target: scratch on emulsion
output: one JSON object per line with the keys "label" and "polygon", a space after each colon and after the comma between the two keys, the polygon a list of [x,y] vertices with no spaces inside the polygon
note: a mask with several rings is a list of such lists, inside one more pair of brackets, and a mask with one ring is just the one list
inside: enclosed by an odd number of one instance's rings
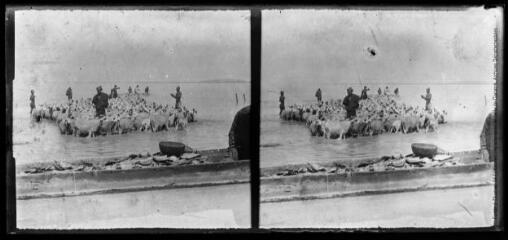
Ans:
{"label": "scratch on emulsion", "polygon": [[459,205],[471,216],[473,216],[471,213],[462,203],[458,202]]}

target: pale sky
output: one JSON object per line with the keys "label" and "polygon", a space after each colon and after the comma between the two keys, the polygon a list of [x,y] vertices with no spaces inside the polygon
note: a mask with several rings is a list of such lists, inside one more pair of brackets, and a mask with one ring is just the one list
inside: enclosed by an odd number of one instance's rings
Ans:
{"label": "pale sky", "polygon": [[[293,85],[306,86],[317,86],[321,84],[340,83],[360,83],[364,84],[389,82],[402,83],[493,83],[494,61],[493,35],[496,23],[499,19],[499,10],[491,9],[475,8],[462,11],[410,10],[397,11],[393,10],[277,10],[263,11],[262,26],[262,88],[275,90]],[[375,53],[374,57],[370,52],[371,48]]]}
{"label": "pale sky", "polygon": [[[493,82],[493,34],[499,11],[476,8],[463,11],[454,11],[332,10],[263,10],[262,27],[262,87],[271,86],[277,89],[296,82],[306,83],[311,78],[312,84],[329,83],[375,83],[386,82],[409,83],[450,83]],[[16,11],[15,42],[16,79],[64,79],[68,81],[126,81],[163,80],[167,74],[169,80],[180,82],[213,79],[250,79],[250,28],[248,11],[51,11],[31,11]],[[376,53],[374,57],[370,52],[371,48]]]}
{"label": "pale sky", "polygon": [[164,81],[167,73],[169,81],[183,82],[216,79],[236,79],[250,81],[250,34],[249,11],[139,11],[135,10],[125,11],[62,10],[58,11],[42,10],[16,11],[15,20],[15,63],[16,79],[22,80],[35,78],[45,81],[51,79],[74,81]]}

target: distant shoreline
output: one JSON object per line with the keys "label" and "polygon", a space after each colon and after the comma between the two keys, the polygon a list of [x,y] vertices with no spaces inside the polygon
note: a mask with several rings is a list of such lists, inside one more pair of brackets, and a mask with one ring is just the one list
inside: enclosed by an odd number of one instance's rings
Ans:
{"label": "distant shoreline", "polygon": [[476,82],[424,82],[426,83],[420,82],[364,82],[360,83],[356,82],[346,83],[320,83],[323,85],[341,85],[362,86],[367,86],[372,85],[376,86],[381,85],[387,85],[391,86],[396,85],[400,86],[411,85],[494,85],[497,83],[495,82],[488,82],[478,81]]}
{"label": "distant shoreline", "polygon": [[171,81],[167,80],[167,81],[163,80],[147,81],[130,82],[130,81],[123,82],[117,81],[119,82],[113,81],[84,81],[74,82],[70,81],[69,83],[72,84],[76,83],[85,84],[92,84],[90,83],[99,84],[137,84],[141,85],[152,84],[157,84],[161,83],[168,84],[194,84],[201,83],[205,84],[220,83],[239,83],[243,84],[251,82],[246,80],[226,79],[218,79],[214,80],[209,80],[187,81]]}
{"label": "distant shoreline", "polygon": [[213,79],[211,80],[195,81],[195,83],[250,83],[250,81],[249,80],[231,79]]}

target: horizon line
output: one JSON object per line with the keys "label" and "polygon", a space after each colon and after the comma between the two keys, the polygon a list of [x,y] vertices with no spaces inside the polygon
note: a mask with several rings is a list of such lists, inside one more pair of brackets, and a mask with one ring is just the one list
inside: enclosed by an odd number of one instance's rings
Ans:
{"label": "horizon line", "polygon": [[321,84],[325,85],[333,84],[338,85],[388,85],[495,85],[496,81],[491,82],[477,81],[470,81],[466,82],[373,82],[357,83],[359,82],[351,83],[347,83],[343,82],[337,83],[325,82]]}

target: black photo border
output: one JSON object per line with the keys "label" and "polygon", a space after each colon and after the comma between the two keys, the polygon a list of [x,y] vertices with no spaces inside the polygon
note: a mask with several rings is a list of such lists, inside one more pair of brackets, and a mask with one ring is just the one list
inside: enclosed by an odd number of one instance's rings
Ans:
{"label": "black photo border", "polygon": [[[497,161],[495,168],[496,173],[495,226],[490,228],[419,229],[374,229],[370,228],[360,229],[259,229],[259,178],[260,174],[259,163],[259,145],[260,123],[260,99],[262,46],[261,42],[262,10],[269,9],[281,9],[304,8],[313,9],[336,8],[341,9],[345,7],[360,8],[403,8],[410,9],[424,7],[446,8],[455,6],[460,7],[473,4],[477,6],[486,4],[486,8],[499,6],[504,8],[503,17],[506,10],[504,1],[473,1],[460,3],[453,1],[423,3],[415,1],[385,1],[381,3],[369,1],[342,1],[338,3],[327,1],[310,1],[306,3],[295,5],[286,5],[292,2],[279,2],[275,5],[263,5],[271,2],[249,3],[245,5],[229,2],[209,2],[203,1],[191,4],[187,1],[174,1],[167,3],[156,1],[150,1],[142,3],[90,1],[86,3],[75,1],[39,1],[35,3],[27,1],[9,1],[4,6],[5,32],[5,97],[1,101],[6,117],[1,119],[6,123],[5,131],[1,140],[5,148],[6,160],[0,171],[5,176],[6,196],[6,223],[2,227],[5,233],[11,236],[22,234],[69,234],[91,234],[104,233],[111,234],[156,233],[282,233],[346,233],[349,237],[351,233],[359,233],[363,238],[366,232],[371,237],[379,238],[387,233],[418,233],[420,237],[430,237],[434,232],[442,233],[442,236],[471,236],[472,232],[482,231],[482,238],[485,233],[496,231],[504,231],[504,183],[506,170],[502,161],[504,154],[504,90],[504,36],[506,25],[503,21],[499,29],[500,33],[496,42],[497,59],[496,66],[496,115],[498,134],[496,135],[497,145],[496,151],[501,161]],[[251,229],[122,229],[100,230],[22,230],[16,229],[15,165],[12,159],[12,81],[14,77],[14,10],[21,8],[26,9],[25,5],[37,8],[62,9],[84,8],[89,9],[101,8],[122,10],[126,9],[183,10],[250,10],[251,20],[251,146],[253,150],[251,158]],[[376,233],[374,236],[368,233]]]}

